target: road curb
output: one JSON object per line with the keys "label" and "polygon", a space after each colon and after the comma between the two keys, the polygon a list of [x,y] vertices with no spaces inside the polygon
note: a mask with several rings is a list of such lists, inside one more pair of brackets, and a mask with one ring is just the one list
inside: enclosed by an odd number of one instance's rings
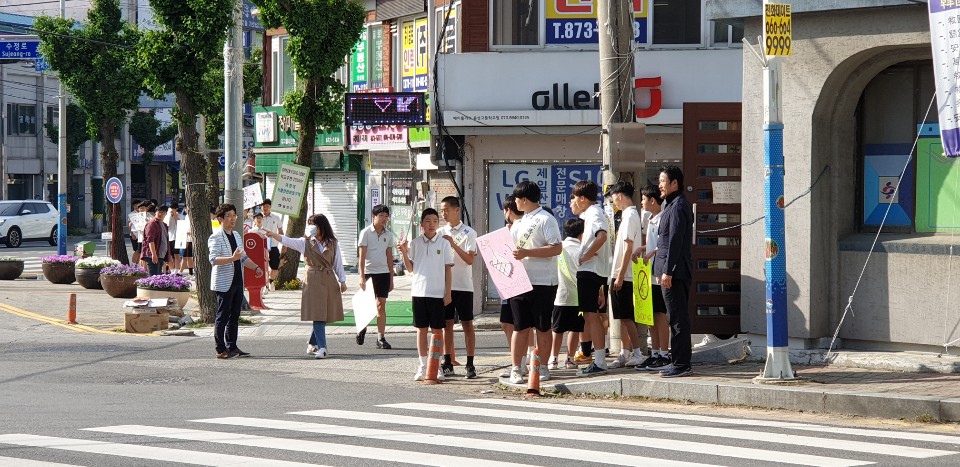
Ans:
{"label": "road curb", "polygon": [[732,406],[743,406],[809,412],[816,412],[881,418],[947,422],[960,420],[960,398],[945,398],[925,396],[909,396],[885,393],[856,393],[805,388],[759,385],[740,383],[718,383],[638,378],[609,378],[600,380],[558,383],[544,388],[554,390],[562,394],[631,397]]}

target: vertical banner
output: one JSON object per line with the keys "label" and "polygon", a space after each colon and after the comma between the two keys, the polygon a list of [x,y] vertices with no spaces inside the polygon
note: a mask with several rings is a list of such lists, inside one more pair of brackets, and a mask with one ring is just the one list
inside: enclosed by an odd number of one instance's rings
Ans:
{"label": "vertical banner", "polygon": [[368,86],[368,68],[367,57],[368,53],[367,48],[368,41],[367,36],[368,31],[365,28],[361,33],[360,38],[355,47],[351,55],[351,65],[350,72],[352,89],[354,92],[366,90]]}
{"label": "vertical banner", "polygon": [[[546,44],[597,44],[600,31],[597,25],[597,15],[596,0],[547,0],[546,5]],[[632,6],[634,14],[634,22],[633,29],[635,43],[647,43],[647,27],[649,0],[632,0]]]}
{"label": "vertical banner", "polygon": [[533,290],[530,280],[521,261],[514,259],[513,254],[515,247],[509,228],[504,227],[476,239],[479,252],[494,284],[501,298],[508,299],[526,292]]}
{"label": "vertical banner", "polygon": [[429,71],[429,39],[428,18],[425,17],[415,20],[416,59],[414,92],[423,92],[428,91]]}
{"label": "vertical banner", "polygon": [[638,323],[650,326],[654,325],[653,318],[653,304],[651,274],[652,261],[634,261],[632,264],[632,272],[634,291],[633,295],[634,307],[634,320]]}
{"label": "vertical banner", "polygon": [[415,25],[414,21],[402,22],[401,31],[401,91],[406,92],[415,92],[415,80],[417,60],[416,54]]}
{"label": "vertical banner", "polygon": [[369,29],[369,43],[368,41],[369,57],[367,65],[367,90],[376,89],[383,87],[383,26],[372,26]]}
{"label": "vertical banner", "polygon": [[952,0],[929,0],[931,38],[936,86],[936,94],[941,137],[945,156],[950,157],[960,157],[960,109],[957,102],[957,93],[958,73],[960,73],[960,2]]}

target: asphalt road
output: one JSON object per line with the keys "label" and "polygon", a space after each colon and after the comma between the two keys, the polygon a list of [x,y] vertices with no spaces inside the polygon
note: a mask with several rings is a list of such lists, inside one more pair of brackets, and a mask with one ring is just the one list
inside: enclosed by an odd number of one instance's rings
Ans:
{"label": "asphalt road", "polygon": [[483,378],[469,381],[457,378],[437,387],[412,382],[415,367],[413,334],[391,335],[392,351],[377,351],[372,340],[360,348],[349,335],[330,339],[331,359],[317,360],[304,354],[305,339],[257,339],[239,343],[253,358],[215,360],[210,338],[78,334],[4,313],[0,318],[0,465],[24,465],[149,466],[176,463],[200,465],[497,465],[501,463],[537,465],[865,465],[959,465],[960,437],[954,425],[931,426],[688,405],[669,405],[638,401],[561,398],[540,399],[548,406],[533,406],[515,393],[495,387],[497,368],[483,364],[485,358],[503,354],[502,334],[491,332],[481,334],[477,359]]}

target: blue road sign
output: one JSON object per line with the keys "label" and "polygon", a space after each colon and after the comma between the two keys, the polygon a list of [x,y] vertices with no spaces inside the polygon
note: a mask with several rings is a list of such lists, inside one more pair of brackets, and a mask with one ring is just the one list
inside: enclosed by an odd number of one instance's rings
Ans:
{"label": "blue road sign", "polygon": [[123,196],[124,191],[123,186],[120,180],[116,177],[112,177],[107,181],[106,186],[105,192],[107,200],[112,203],[119,203]]}
{"label": "blue road sign", "polygon": [[5,36],[0,38],[0,59],[34,59],[41,58],[38,48],[40,42],[38,38],[29,36],[22,39],[15,36]]}
{"label": "blue road sign", "polygon": [[46,71],[46,70],[50,69],[49,61],[48,63],[42,55],[35,60],[35,71],[40,72]]}

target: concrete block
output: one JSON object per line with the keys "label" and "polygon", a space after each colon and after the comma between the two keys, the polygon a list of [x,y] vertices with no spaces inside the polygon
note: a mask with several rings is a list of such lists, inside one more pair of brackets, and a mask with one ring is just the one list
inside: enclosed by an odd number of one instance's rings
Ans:
{"label": "concrete block", "polygon": [[939,397],[919,396],[905,396],[891,393],[865,394],[832,392],[824,394],[824,408],[827,412],[883,418],[904,419],[916,419],[920,417],[932,417],[939,420],[941,416],[941,402]]}
{"label": "concrete block", "polygon": [[955,422],[960,421],[960,399],[955,398],[953,399],[945,399],[940,401],[940,421],[947,422]]}
{"label": "concrete block", "polygon": [[696,349],[692,352],[691,363],[727,363],[743,361],[747,359],[752,353],[750,340],[742,337],[735,339],[731,339],[720,344],[700,349]]}
{"label": "concrete block", "polygon": [[554,384],[554,389],[563,394],[587,394],[601,396],[618,395],[622,395],[622,383],[620,377],[615,379],[595,380],[567,382]]}
{"label": "concrete block", "polygon": [[759,385],[730,383],[717,385],[717,403],[725,405],[737,405],[770,408],[777,408],[800,411],[824,411],[824,393],[819,390],[779,387],[767,385]]}
{"label": "concrete block", "polygon": [[653,399],[670,399],[670,394],[669,385],[667,380],[634,377],[632,378],[622,378],[622,389],[624,397],[641,397]]}
{"label": "concrete block", "polygon": [[711,404],[716,404],[719,402],[718,391],[718,384],[714,383],[705,383],[689,381],[668,381],[669,389],[669,399],[680,401],[688,401],[696,403]]}

